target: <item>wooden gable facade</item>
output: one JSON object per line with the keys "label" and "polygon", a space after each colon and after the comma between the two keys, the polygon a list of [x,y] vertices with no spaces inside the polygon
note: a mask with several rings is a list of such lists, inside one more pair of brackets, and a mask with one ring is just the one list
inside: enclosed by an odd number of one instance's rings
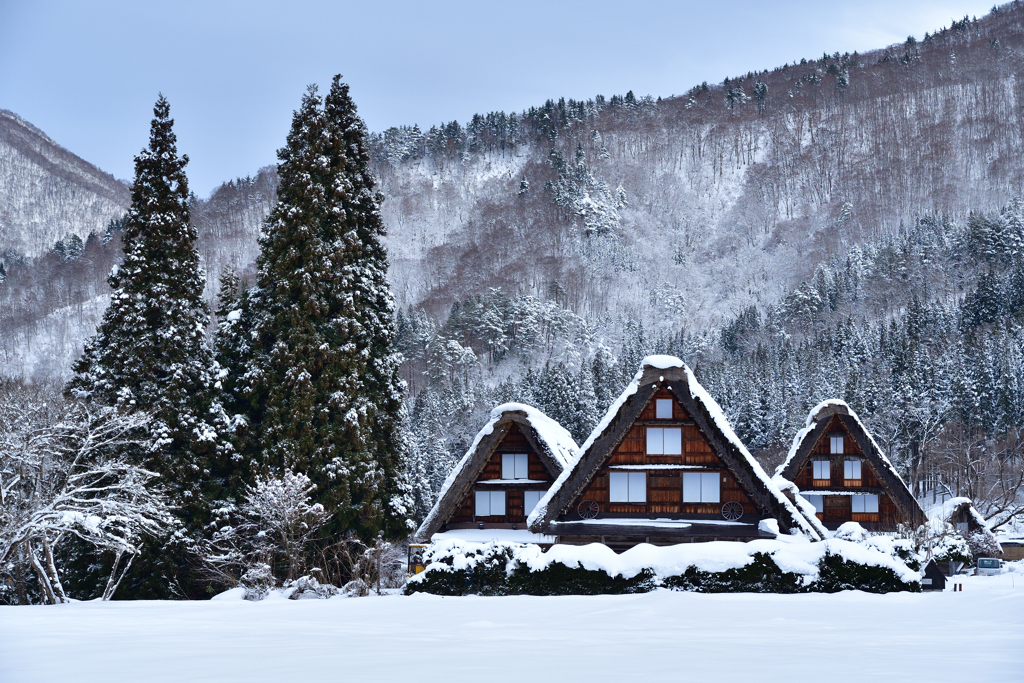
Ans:
{"label": "wooden gable facade", "polygon": [[796,484],[802,497],[814,506],[818,518],[827,529],[834,530],[846,522],[853,521],[872,531],[894,531],[901,524],[915,526],[923,522],[925,515],[913,495],[874,442],[861,422],[845,403],[834,399],[812,410],[808,426],[799,434],[788,459],[777,471],[780,475]]}
{"label": "wooden gable facade", "polygon": [[481,431],[470,450],[449,477],[437,502],[416,534],[417,539],[427,541],[435,533],[461,529],[525,529],[528,515],[574,455],[577,447],[568,432],[534,408],[517,404],[507,404],[492,411],[492,419]]}
{"label": "wooden gable facade", "polygon": [[815,537],[808,523],[780,492],[774,490],[767,476],[732,434],[723,432],[719,407],[706,395],[680,361],[665,357],[658,363],[643,367],[631,386],[588,441],[572,472],[565,474],[547,498],[544,514],[531,519],[531,531],[556,535],[561,543],[601,542],[613,547],[627,547],[643,542],[662,544],[709,540],[748,540],[776,535],[759,523],[769,517],[778,520],[784,532],[795,526]]}

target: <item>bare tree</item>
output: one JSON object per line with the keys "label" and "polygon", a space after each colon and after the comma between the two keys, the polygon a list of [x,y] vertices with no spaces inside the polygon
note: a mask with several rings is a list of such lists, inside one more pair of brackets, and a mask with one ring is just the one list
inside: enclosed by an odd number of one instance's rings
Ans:
{"label": "bare tree", "polygon": [[[45,603],[60,603],[68,600],[54,552],[69,538],[81,539],[99,553],[113,553],[115,560],[102,596],[104,600],[110,600],[140,549],[142,538],[162,536],[174,523],[167,500],[155,485],[155,474],[125,461],[125,448],[142,447],[147,416],[140,414],[124,414],[111,409],[96,409],[75,401],[56,407],[25,392],[6,391],[0,416],[0,567],[10,567],[16,582],[24,582],[30,568],[35,575]],[[18,601],[28,600],[21,588]]]}

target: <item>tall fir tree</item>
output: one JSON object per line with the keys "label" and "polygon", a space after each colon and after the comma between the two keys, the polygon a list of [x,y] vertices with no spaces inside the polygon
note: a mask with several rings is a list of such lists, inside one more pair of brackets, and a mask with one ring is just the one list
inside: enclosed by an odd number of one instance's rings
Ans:
{"label": "tall fir tree", "polygon": [[336,76],[324,101],[311,86],[294,116],[286,146],[278,152],[279,201],[267,220],[258,261],[257,281],[240,307],[250,327],[243,346],[249,348],[240,390],[247,405],[248,435],[244,448],[257,467],[273,472],[288,468],[306,473],[317,486],[317,497],[332,516],[330,532],[354,532],[366,540],[381,531],[394,537],[409,532],[412,500],[405,477],[408,446],[402,426],[404,384],[399,375],[401,356],[395,348],[394,301],[387,282],[387,254],[382,241],[385,231],[379,208],[382,198],[370,173],[366,127],[356,113],[347,85]]}
{"label": "tall fir tree", "polygon": [[[149,145],[136,158],[131,207],[123,222],[123,262],[110,274],[111,302],[94,337],[87,344],[67,388],[70,395],[104,405],[149,412],[154,416],[149,426],[151,448],[134,456],[162,476],[162,484],[172,492],[186,530],[197,531],[205,523],[212,499],[220,496],[223,471],[219,465],[223,412],[216,396],[217,366],[205,336],[210,314],[202,296],[205,282],[196,247],[197,234],[190,222],[189,193],[185,169],[188,157],[178,155],[168,101],[161,95],[155,104]],[[163,572],[136,595],[160,596],[160,582],[182,584],[185,579],[176,573],[177,560],[169,561],[166,550],[151,552],[135,574]],[[149,571],[160,564],[160,572]]]}

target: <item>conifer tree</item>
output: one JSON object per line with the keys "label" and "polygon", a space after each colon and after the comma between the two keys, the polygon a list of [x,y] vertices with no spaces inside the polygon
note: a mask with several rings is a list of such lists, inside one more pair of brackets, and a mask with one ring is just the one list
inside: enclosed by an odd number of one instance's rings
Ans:
{"label": "conifer tree", "polygon": [[386,279],[388,265],[379,206],[382,200],[369,169],[367,132],[345,85],[337,76],[323,101],[311,86],[294,117],[286,146],[279,151],[279,201],[267,220],[259,257],[257,281],[241,309],[251,316],[250,355],[242,389],[249,406],[249,434],[246,449],[263,470],[305,472],[317,486],[317,498],[332,516],[329,528],[334,534],[352,530],[365,539],[382,530],[392,536],[407,532],[412,500],[404,477],[408,447],[402,430],[404,385],[399,375],[401,357],[395,348],[394,303]]}
{"label": "conifer tree", "polygon": [[[202,297],[204,279],[196,246],[197,233],[190,221],[188,182],[184,170],[189,158],[178,155],[168,101],[161,95],[155,104],[149,145],[136,157],[131,209],[123,220],[123,262],[113,269],[108,281],[112,290],[111,302],[94,337],[87,344],[67,388],[69,395],[101,404],[150,413],[148,447],[129,455],[161,476],[158,482],[170,492],[187,535],[174,537],[177,541],[196,536],[207,522],[212,501],[221,497],[225,476],[221,435],[225,426],[215,387],[219,370],[205,336],[210,314]],[[186,546],[174,542],[147,549],[135,564],[127,588],[135,597],[162,598],[180,594],[201,595],[184,571]],[[95,568],[82,569],[83,577]]]}
{"label": "conifer tree", "polygon": [[220,410],[214,392],[217,368],[205,336],[210,314],[202,297],[204,279],[196,246],[197,233],[190,221],[188,182],[184,170],[189,157],[178,155],[168,101],[161,95],[155,105],[149,144],[136,158],[131,207],[123,222],[124,262],[113,270],[108,281],[112,290],[111,302],[95,335],[87,344],[68,388],[72,395],[106,405],[150,412],[154,418],[149,427],[154,442],[151,451],[142,457],[143,463],[163,476],[166,484],[176,488],[183,515],[196,521],[203,516],[202,492],[216,459]]}

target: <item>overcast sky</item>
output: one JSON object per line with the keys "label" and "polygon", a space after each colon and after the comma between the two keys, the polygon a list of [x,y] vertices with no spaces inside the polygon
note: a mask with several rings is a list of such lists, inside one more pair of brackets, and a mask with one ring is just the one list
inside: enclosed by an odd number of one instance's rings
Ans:
{"label": "overcast sky", "polygon": [[146,144],[153,103],[161,90],[170,100],[181,151],[191,156],[188,172],[194,192],[205,197],[220,183],[274,162],[306,84],[327,85],[333,73],[343,74],[371,131],[402,124],[428,125],[494,110],[517,111],[551,98],[637,93],[664,96],[686,92],[691,86],[836,51],[866,51],[946,26],[955,18],[986,14],[993,0],[848,0],[844,2],[752,0],[572,2],[517,0],[490,2],[368,1],[190,2],[0,0],[0,106],[26,118],[68,149],[119,178],[131,179],[133,156]]}

